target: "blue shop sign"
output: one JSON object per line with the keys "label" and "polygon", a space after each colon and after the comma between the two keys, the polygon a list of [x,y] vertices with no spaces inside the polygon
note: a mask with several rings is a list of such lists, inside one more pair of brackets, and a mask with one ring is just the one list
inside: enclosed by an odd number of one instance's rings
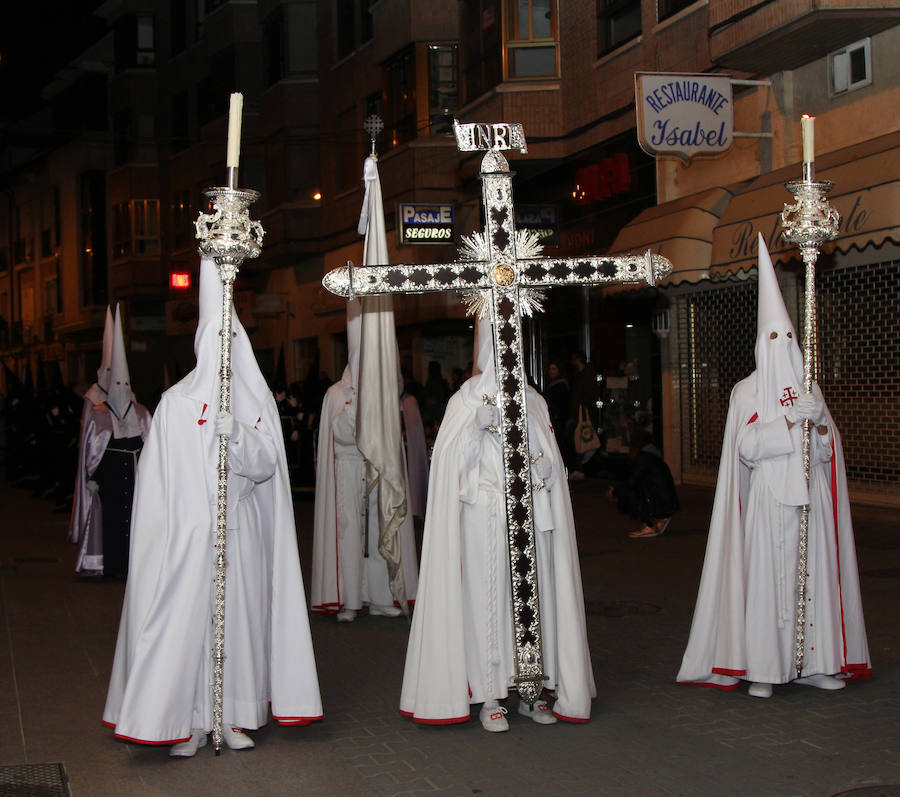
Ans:
{"label": "blue shop sign", "polygon": [[454,242],[454,229],[455,219],[454,206],[450,204],[422,204],[400,203],[398,209],[400,245],[443,244],[450,244]]}

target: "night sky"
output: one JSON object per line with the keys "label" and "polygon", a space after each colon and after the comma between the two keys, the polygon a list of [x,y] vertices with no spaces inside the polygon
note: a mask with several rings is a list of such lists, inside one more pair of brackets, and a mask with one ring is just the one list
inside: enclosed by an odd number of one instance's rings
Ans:
{"label": "night sky", "polygon": [[105,22],[92,16],[92,11],[101,5],[101,0],[5,0],[0,11],[0,126],[28,114],[41,106],[40,92],[57,70],[99,38],[106,28]]}

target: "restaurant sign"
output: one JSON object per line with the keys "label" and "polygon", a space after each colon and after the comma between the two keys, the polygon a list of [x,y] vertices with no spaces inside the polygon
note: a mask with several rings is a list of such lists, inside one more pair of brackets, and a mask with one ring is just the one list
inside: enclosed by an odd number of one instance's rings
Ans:
{"label": "restaurant sign", "polygon": [[635,76],[635,93],[638,139],[641,148],[650,155],[676,155],[686,162],[696,155],[722,153],[733,145],[734,128],[731,80],[728,76],[700,74],[637,72]]}
{"label": "restaurant sign", "polygon": [[454,206],[450,204],[418,204],[400,203],[398,211],[400,243],[408,245],[435,244],[450,244],[454,242]]}

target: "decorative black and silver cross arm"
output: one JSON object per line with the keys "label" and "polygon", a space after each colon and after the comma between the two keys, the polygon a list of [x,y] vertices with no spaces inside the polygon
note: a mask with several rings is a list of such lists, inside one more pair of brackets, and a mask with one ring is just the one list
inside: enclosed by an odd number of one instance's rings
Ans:
{"label": "decorative black and silver cross arm", "polygon": [[670,262],[656,254],[568,258],[537,257],[540,248],[532,234],[516,230],[510,168],[501,150],[516,149],[527,151],[521,124],[461,124],[453,123],[460,151],[487,150],[481,165],[485,214],[484,231],[464,240],[463,250],[468,259],[447,263],[356,267],[349,264],[327,273],[322,284],[332,293],[351,298],[358,296],[455,290],[480,295],[481,312],[489,312],[493,323],[495,361],[499,393],[489,399],[499,410],[499,430],[504,468],[508,545],[516,666],[514,681],[521,698],[531,705],[539,697],[544,683],[541,628],[532,503],[531,460],[529,447],[522,343],[521,318],[539,305],[538,289],[556,286],[637,283],[652,284],[672,271]]}

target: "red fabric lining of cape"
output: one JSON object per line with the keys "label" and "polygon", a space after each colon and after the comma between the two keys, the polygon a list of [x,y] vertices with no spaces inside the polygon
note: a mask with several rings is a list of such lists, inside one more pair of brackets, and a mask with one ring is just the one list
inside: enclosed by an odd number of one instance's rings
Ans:
{"label": "red fabric lining of cape", "polygon": [[552,713],[557,718],[565,722],[583,724],[589,722],[591,718],[575,718],[564,715],[559,713],[554,710]]}

